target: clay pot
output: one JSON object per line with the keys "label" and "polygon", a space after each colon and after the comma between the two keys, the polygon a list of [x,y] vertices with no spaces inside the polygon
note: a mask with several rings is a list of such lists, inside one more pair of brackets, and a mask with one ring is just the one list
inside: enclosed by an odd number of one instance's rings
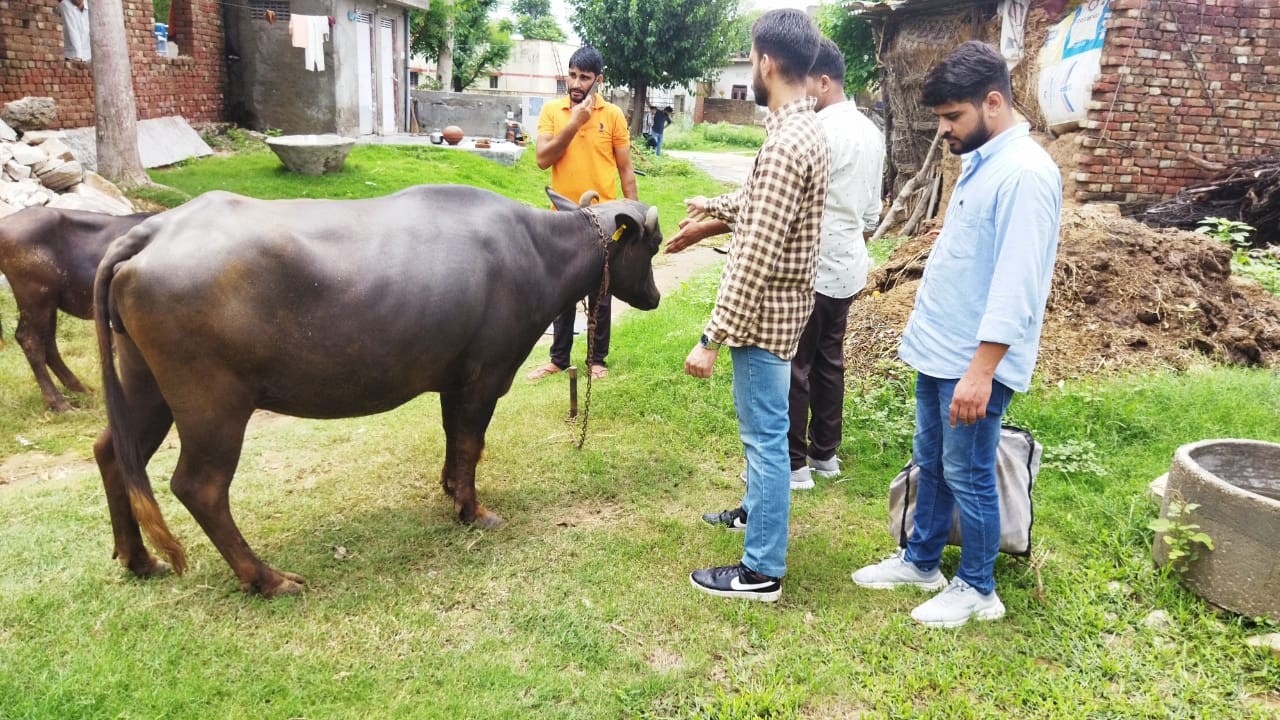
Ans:
{"label": "clay pot", "polygon": [[463,139],[464,135],[463,130],[454,124],[445,128],[442,133],[445,141],[452,145],[456,145]]}

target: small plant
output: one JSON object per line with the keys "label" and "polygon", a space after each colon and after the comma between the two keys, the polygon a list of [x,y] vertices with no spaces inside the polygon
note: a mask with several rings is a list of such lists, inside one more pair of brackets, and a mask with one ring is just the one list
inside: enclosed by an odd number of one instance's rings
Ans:
{"label": "small plant", "polygon": [[1213,551],[1212,540],[1207,533],[1203,532],[1198,524],[1189,522],[1191,514],[1201,506],[1195,503],[1189,503],[1178,497],[1170,498],[1166,516],[1151,521],[1148,525],[1150,529],[1162,534],[1161,539],[1168,547],[1168,560],[1167,567],[1180,574],[1199,557],[1200,546]]}
{"label": "small plant", "polygon": [[1231,272],[1252,279],[1271,293],[1280,295],[1280,256],[1261,248],[1252,248],[1252,237],[1256,229],[1246,223],[1219,217],[1207,217],[1201,220],[1197,232],[1211,236],[1231,246],[1234,250],[1231,262]]}
{"label": "small plant", "polygon": [[1208,235],[1235,248],[1246,248],[1250,246],[1250,238],[1255,231],[1253,227],[1243,222],[1220,217],[1206,217],[1201,220],[1196,232]]}
{"label": "small plant", "polygon": [[264,134],[269,137],[279,137],[283,135],[282,129],[269,127],[265,129]]}
{"label": "small plant", "polygon": [[1099,462],[1095,443],[1087,440],[1071,439],[1059,444],[1046,446],[1043,457],[1043,465],[1070,476],[1083,476],[1100,477],[1107,471]]}

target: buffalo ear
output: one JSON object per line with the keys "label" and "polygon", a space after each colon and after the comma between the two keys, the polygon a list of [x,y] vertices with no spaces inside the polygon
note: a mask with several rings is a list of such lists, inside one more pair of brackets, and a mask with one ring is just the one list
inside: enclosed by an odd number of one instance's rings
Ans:
{"label": "buffalo ear", "polygon": [[620,212],[615,215],[615,230],[611,238],[613,241],[622,242],[636,241],[640,238],[643,225],[643,218],[632,212]]}
{"label": "buffalo ear", "polygon": [[578,209],[578,204],[572,200],[552,190],[549,186],[545,186],[544,189],[554,208],[562,211]]}

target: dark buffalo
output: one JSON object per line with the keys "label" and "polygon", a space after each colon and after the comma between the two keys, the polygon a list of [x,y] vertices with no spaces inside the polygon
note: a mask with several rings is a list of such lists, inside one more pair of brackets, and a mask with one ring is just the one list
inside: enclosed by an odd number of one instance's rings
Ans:
{"label": "dark buffalo", "polygon": [[109,426],[94,444],[112,519],[116,558],[139,577],[169,569],[143,546],[139,525],[180,574],[185,568],[185,554],[160,515],[144,466],[176,423],[182,450],[170,485],[235,572],[243,589],[270,596],[301,591],[302,578],[262,563],[242,536],[229,511],[228,490],[237,466],[247,421],[256,407],[310,419],[352,417],[390,410],[428,391],[439,392],[447,446],[440,480],[461,521],[492,528],[502,519],[476,502],[475,470],[495,406],[541,334],[561,310],[599,287],[607,262],[609,290],[639,309],[653,309],[660,301],[650,263],[661,241],[656,209],[634,201],[616,201],[564,212],[534,209],[484,190],[459,186],[417,186],[384,198],[351,201],[257,200],[215,191],[138,225],[109,248],[96,279],[97,325]]}
{"label": "dark buffalo", "polygon": [[117,216],[92,212],[33,207],[15,213],[0,220],[0,270],[13,290],[19,314],[15,335],[33,370],[47,407],[58,412],[72,408],[50,377],[50,369],[68,390],[83,393],[87,389],[65,364],[56,345],[57,310],[61,310],[78,318],[89,319],[93,311],[93,283],[98,264],[110,243],[150,215],[144,214]]}

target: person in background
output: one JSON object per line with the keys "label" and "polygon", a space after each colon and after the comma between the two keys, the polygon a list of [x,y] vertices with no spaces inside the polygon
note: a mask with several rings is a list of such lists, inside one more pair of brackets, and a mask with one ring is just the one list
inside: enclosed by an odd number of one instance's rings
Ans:
{"label": "person in background", "polygon": [[881,193],[885,151],[882,133],[844,94],[845,61],[839,48],[829,39],[823,37],[815,63],[807,75],[807,93],[816,99],[817,116],[831,152],[830,176],[823,218],[815,281],[814,306],[791,363],[789,447],[792,489],[813,488],[812,473],[825,478],[837,477],[841,472],[836,452],[841,443],[844,388],[844,342],[848,314],[854,295],[865,288],[870,261],[864,241],[878,224],[881,208]]}
{"label": "person in background", "polygon": [[690,214],[667,244],[667,252],[677,252],[723,229],[725,221],[734,223],[734,235],[711,316],[700,339],[685,359],[685,373],[698,378],[710,378],[721,346],[729,346],[733,364],[733,395],[740,437],[746,451],[748,484],[741,507],[702,517],[708,523],[746,531],[742,560],[732,565],[695,570],[689,577],[694,587],[711,595],[770,602],[780,598],[788,540],[790,497],[787,442],[790,363],[812,305],[815,262],[829,174],[827,144],[806,89],[806,75],[817,54],[820,35],[812,20],[802,10],[778,9],[764,13],[751,28],[754,101],[770,109],[766,122],[767,137],[756,158],[752,172],[740,190],[710,200],[698,196],[685,201]]}
{"label": "person in background", "polygon": [[[899,357],[917,371],[915,432],[912,455],[920,470],[913,530],[905,550],[851,574],[858,586],[881,589],[911,586],[942,592],[914,609],[910,617],[929,627],[959,627],[972,618],[997,621],[1006,611],[995,590],[994,569],[1000,534],[995,465],[1002,417],[1014,392],[1027,391],[1035,364],[1057,250],[1062,193],[1061,175],[1050,156],[1029,136],[1029,126],[1014,119],[1010,78],[1004,58],[991,46],[975,40],[964,44],[926,74],[921,100],[938,117],[940,135],[963,162],[939,235],[932,249],[900,344]],[[959,564],[949,583],[938,566],[956,508],[963,536]]]}
{"label": "person in background", "polygon": [[66,59],[79,60],[87,62],[91,60],[89,9],[87,5],[87,0],[61,0],[54,9],[55,13],[61,16],[63,21],[64,55]]}
{"label": "person in background", "polygon": [[[595,191],[602,202],[617,199],[619,182],[624,198],[637,200],[636,179],[631,159],[628,125],[621,110],[595,93],[603,77],[603,58],[597,49],[586,45],[570,56],[568,71],[568,93],[565,98],[544,104],[538,122],[536,161],[541,169],[551,168],[551,190],[576,201],[587,191]],[[528,380],[537,380],[562,371],[569,366],[574,334],[575,308],[571,304],[554,321],[550,361],[529,373]],[[606,358],[609,351],[611,320],[611,298],[607,293],[602,299],[594,292],[588,297],[589,311],[597,315],[592,354],[589,359],[591,378],[600,379],[608,374]]]}
{"label": "person in background", "polygon": [[662,109],[653,111],[652,130],[651,130],[655,143],[654,147],[656,156],[661,156],[661,152],[664,132],[665,128],[671,124],[671,115],[673,111],[672,107],[668,106]]}

